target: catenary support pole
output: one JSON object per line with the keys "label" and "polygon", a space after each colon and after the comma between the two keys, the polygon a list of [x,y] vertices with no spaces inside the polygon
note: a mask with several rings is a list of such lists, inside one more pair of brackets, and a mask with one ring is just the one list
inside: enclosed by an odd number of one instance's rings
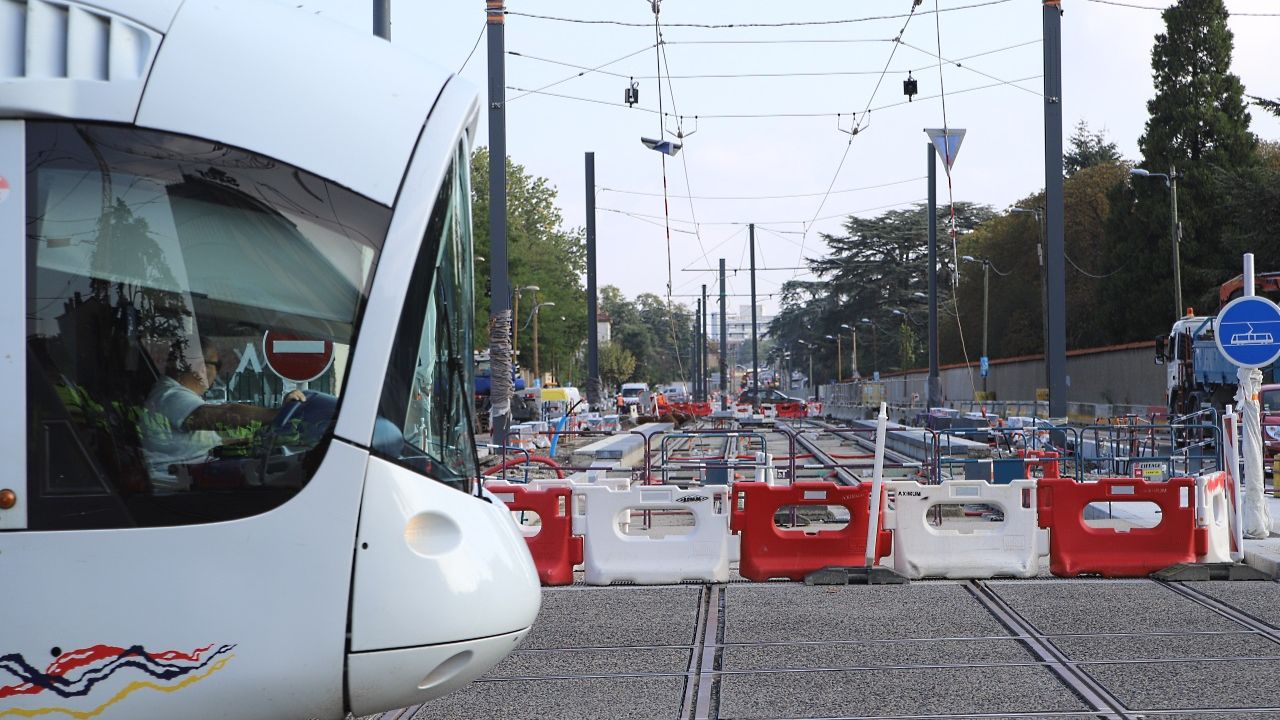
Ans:
{"label": "catenary support pole", "polygon": [[598,306],[597,272],[595,184],[595,161],[594,152],[585,152],[586,247],[587,261],[586,293],[588,317],[587,360],[587,393],[589,406],[598,412],[604,409],[603,390],[599,367]]}
{"label": "catenary support pole", "polygon": [[938,407],[942,405],[938,347],[937,229],[936,152],[932,143],[927,143],[928,189],[928,284],[929,306],[928,333],[928,362],[929,366],[926,393],[928,407]]}
{"label": "catenary support pole", "polygon": [[1045,212],[1047,239],[1046,264],[1048,319],[1048,355],[1046,359],[1049,377],[1049,416],[1053,418],[1065,417],[1067,413],[1066,321],[1064,229],[1064,188],[1062,144],[1061,0],[1042,0],[1044,75],[1045,176],[1046,200]]}
{"label": "catenary support pole", "polygon": [[720,403],[720,410],[727,410],[728,404],[728,363],[727,340],[726,291],[726,279],[725,258],[719,258],[719,288],[720,292],[719,301],[720,326],[719,331],[719,355],[720,389],[721,396]]}
{"label": "catenary support pole", "polygon": [[695,303],[695,310],[693,334],[694,341],[693,350],[693,373],[691,393],[692,400],[699,401],[701,388],[701,365],[702,361],[701,352],[701,322],[702,309],[701,298],[696,298]]}
{"label": "catenary support pole", "polygon": [[709,360],[709,345],[708,324],[709,308],[708,301],[707,284],[702,284],[701,289],[701,295],[703,312],[702,317],[702,330],[701,334],[702,340],[702,395],[699,401],[708,402],[710,396],[709,379],[710,375]]}
{"label": "catenary support pole", "polygon": [[489,135],[489,226],[491,251],[490,266],[490,284],[491,434],[494,443],[505,447],[510,421],[510,406],[513,387],[511,361],[511,304],[508,272],[506,167],[504,30],[505,8],[503,0],[486,0],[488,67]]}
{"label": "catenary support pole", "polygon": [[757,323],[756,270],[755,259],[755,228],[753,222],[749,226],[751,305],[751,333],[752,355],[753,398],[753,412],[758,413],[760,409],[759,370]]}

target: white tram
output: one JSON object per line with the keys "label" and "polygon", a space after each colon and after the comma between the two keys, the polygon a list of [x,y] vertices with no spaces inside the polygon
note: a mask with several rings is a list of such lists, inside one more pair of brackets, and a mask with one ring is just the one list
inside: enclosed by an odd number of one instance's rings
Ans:
{"label": "white tram", "polygon": [[541,601],[535,567],[508,513],[479,493],[470,404],[473,300],[468,161],[478,110],[477,93],[447,73],[406,58],[385,42],[269,0],[0,0],[0,308],[0,665],[0,718],[332,718],[396,708],[442,695],[482,674],[514,648],[532,625]]}

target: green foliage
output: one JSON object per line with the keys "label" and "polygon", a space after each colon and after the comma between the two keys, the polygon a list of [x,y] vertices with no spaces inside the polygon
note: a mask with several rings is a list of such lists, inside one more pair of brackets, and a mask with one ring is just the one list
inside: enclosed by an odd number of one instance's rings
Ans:
{"label": "green foliage", "polygon": [[1273,100],[1250,95],[1246,95],[1254,104],[1280,118],[1280,100]]}
{"label": "green foliage", "polygon": [[1107,140],[1104,132],[1091,132],[1086,121],[1080,119],[1070,140],[1070,146],[1063,158],[1065,176],[1070,177],[1082,169],[1102,165],[1113,165],[1119,163],[1122,158],[1115,143]]}
{"label": "green foliage", "polygon": [[637,296],[634,302],[628,300],[615,286],[606,286],[600,289],[600,309],[610,317],[613,343],[629,351],[634,357],[637,369],[634,380],[653,384],[688,381],[692,373],[693,333],[693,316],[685,306],[673,303],[669,304],[657,295],[647,293]]}
{"label": "green foliage", "polygon": [[[572,368],[581,367],[576,359],[584,346],[587,332],[585,290],[583,286],[586,259],[584,231],[580,228],[564,229],[561,211],[556,207],[557,193],[545,178],[535,177],[507,158],[508,272],[511,290],[536,285],[539,291],[523,291],[519,300],[520,317],[515,319],[517,326],[518,360],[522,367],[532,368],[534,339],[530,314],[537,303],[554,302],[554,306],[539,310],[539,355],[541,371],[557,373],[562,384],[585,383],[585,377],[570,377]],[[473,226],[475,235],[477,292],[476,325],[477,343],[487,344],[490,269],[489,198],[489,155],[486,148],[478,148],[471,156]]]}
{"label": "green foliage", "polygon": [[603,344],[599,349],[599,362],[601,378],[607,387],[614,387],[631,380],[636,368],[637,362],[636,357],[619,343],[615,342]]}

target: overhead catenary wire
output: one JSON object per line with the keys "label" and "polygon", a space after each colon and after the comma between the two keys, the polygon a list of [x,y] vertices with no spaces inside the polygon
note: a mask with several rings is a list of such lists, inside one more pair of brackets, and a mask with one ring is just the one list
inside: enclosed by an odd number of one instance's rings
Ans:
{"label": "overhead catenary wire", "polygon": [[[847,217],[861,213],[924,202],[920,197],[914,199],[895,202],[862,209],[857,209],[820,217],[814,220],[827,220]],[[597,207],[597,211],[610,212],[630,216],[636,218],[645,218],[657,220],[664,220],[663,216],[640,213],[613,208]],[[757,229],[764,225],[781,225],[790,224],[809,225],[813,221],[794,220],[780,220],[756,221]],[[700,226],[738,226],[745,227],[750,223],[746,221],[696,221]],[[694,224],[694,220],[679,218],[671,218],[671,222],[687,224]],[[804,234],[798,231],[792,234]]]}
{"label": "overhead catenary wire", "polygon": [[[723,23],[719,24],[701,23],[668,23],[667,27],[707,29],[733,29],[756,28],[799,27],[833,25],[842,25],[907,18],[914,12],[914,5],[911,13],[860,17],[856,18],[765,23]],[[624,27],[649,27],[648,23],[602,19],[591,19],[573,18],[512,11],[508,10],[505,15],[542,20],[591,25],[610,25]],[[985,0],[985,1],[933,11],[923,11],[918,14],[929,14],[960,11],[1005,4],[1013,0]]]}
{"label": "overhead catenary wire", "polygon": [[477,48],[487,29],[488,24],[487,19],[482,26],[474,44],[464,61],[457,71],[459,75],[464,71],[470,60],[473,56]]}
{"label": "overhead catenary wire", "polygon": [[511,98],[507,98],[506,102],[510,103],[532,94],[550,94],[544,92],[549,88],[556,86],[600,69],[623,61],[641,53],[645,52],[654,46],[650,45],[594,67],[555,81],[536,89],[524,90],[507,86],[506,90],[515,90],[521,94]]}
{"label": "overhead catenary wire", "polygon": [[[693,199],[719,201],[749,201],[795,199],[822,196],[821,192],[779,195],[747,196],[683,196],[675,195],[671,197],[689,197]],[[926,179],[925,176],[918,177],[872,185],[832,191],[831,195],[878,189],[904,184],[915,183]],[[660,193],[619,189],[606,187],[598,187],[599,191],[646,196],[660,196]]]}
{"label": "overhead catenary wire", "polygon": [[[1115,0],[1085,0],[1093,3],[1141,10],[1162,12],[1167,11],[1190,12],[1198,12],[1195,10],[1174,6],[1159,7],[1143,5]],[[1280,13],[1250,12],[1229,12],[1223,13],[1228,17],[1280,17]]]}

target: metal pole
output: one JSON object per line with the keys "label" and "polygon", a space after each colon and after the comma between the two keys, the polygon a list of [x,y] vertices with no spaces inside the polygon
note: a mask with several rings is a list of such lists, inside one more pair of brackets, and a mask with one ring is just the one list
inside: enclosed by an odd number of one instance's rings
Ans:
{"label": "metal pole", "polygon": [[813,398],[815,402],[818,400],[818,391],[814,382],[813,365],[813,351],[811,347],[809,350],[809,368],[808,379],[809,385],[813,393]]}
{"label": "metal pole", "polygon": [[842,337],[838,332],[836,336],[837,342],[837,382],[839,383],[843,381],[842,376],[842,369],[843,365],[842,356]]}
{"label": "metal pole", "polygon": [[1181,317],[1185,310],[1183,305],[1180,272],[1180,228],[1178,222],[1177,197],[1177,175],[1175,166],[1170,166],[1169,178],[1171,193],[1171,232],[1174,287],[1176,308],[1175,320]]}
{"label": "metal pole", "polygon": [[851,379],[857,380],[859,376],[857,365],[857,331],[855,327],[854,329],[851,329]]}
{"label": "metal pole", "polygon": [[708,323],[709,310],[707,290],[707,284],[702,284],[701,289],[703,314],[702,315],[702,363],[701,367],[702,375],[701,387],[702,391],[701,401],[706,403],[709,399],[709,378],[710,374],[709,359],[709,346]]}
{"label": "metal pole", "polygon": [[727,410],[728,398],[727,329],[726,302],[726,281],[725,258],[720,258],[719,263],[720,295],[719,300],[720,323],[719,334],[719,364],[720,374],[721,410]]}
{"label": "metal pole", "polygon": [[751,332],[753,377],[753,412],[759,412],[760,401],[759,392],[759,369],[758,354],[756,280],[755,249],[755,241],[754,222],[749,227],[751,303],[751,320],[752,328]]}
{"label": "metal pole", "polygon": [[[507,237],[507,185],[506,168],[504,30],[505,7],[503,0],[486,0],[488,67],[489,138],[489,225],[491,250],[490,311],[493,328],[491,332],[491,360],[500,358],[506,351],[494,338],[509,338],[512,321],[508,266]],[[500,362],[492,368],[491,402],[497,414],[490,418],[493,443],[505,446],[510,419],[510,395],[500,396],[499,388],[510,394],[512,384],[508,381],[497,382],[497,372],[511,373],[505,363]]]}
{"label": "metal pole", "polygon": [[585,152],[586,229],[586,242],[587,264],[586,293],[588,317],[587,360],[587,392],[589,406],[594,410],[602,410],[604,405],[599,367],[598,309],[596,233],[596,212],[594,186],[595,166],[594,152]]}
{"label": "metal pole", "polygon": [[701,362],[701,316],[702,310],[701,301],[699,297],[695,302],[695,312],[693,334],[694,339],[692,365],[692,381],[691,396],[693,401],[698,401],[700,390]]}
{"label": "metal pole", "polygon": [[535,383],[540,385],[541,377],[539,359],[539,313],[540,306],[536,302],[536,293],[535,296],[535,306],[533,312],[533,367],[535,378]]}
{"label": "metal pole", "polygon": [[[988,346],[989,297],[989,273],[990,263],[984,260],[983,265],[983,286],[984,290],[983,311],[983,336],[982,357],[987,358],[989,363]],[[984,373],[982,380],[984,396],[987,391],[987,377]]]}
{"label": "metal pole", "polygon": [[1048,313],[1048,304],[1047,297],[1048,287],[1045,260],[1045,234],[1043,210],[1038,208],[1035,216],[1037,223],[1039,238],[1038,254],[1039,258],[1041,281],[1042,311],[1042,346],[1045,389],[1049,388],[1048,355],[1049,346]]}
{"label": "metal pole", "polygon": [[372,13],[373,21],[373,31],[376,36],[389,41],[391,38],[390,31],[390,0],[374,0]]}
{"label": "metal pole", "polygon": [[928,337],[928,352],[929,370],[927,384],[927,399],[929,408],[942,406],[942,398],[939,369],[938,342],[937,232],[936,179],[936,153],[932,143],[927,143],[928,185],[928,284],[929,306]]}
{"label": "metal pole", "polygon": [[1045,151],[1047,250],[1046,266],[1049,331],[1049,351],[1046,359],[1049,375],[1049,417],[1065,417],[1067,408],[1066,334],[1064,246],[1064,192],[1062,138],[1061,0],[1043,0],[1042,8],[1045,87],[1044,96]]}

